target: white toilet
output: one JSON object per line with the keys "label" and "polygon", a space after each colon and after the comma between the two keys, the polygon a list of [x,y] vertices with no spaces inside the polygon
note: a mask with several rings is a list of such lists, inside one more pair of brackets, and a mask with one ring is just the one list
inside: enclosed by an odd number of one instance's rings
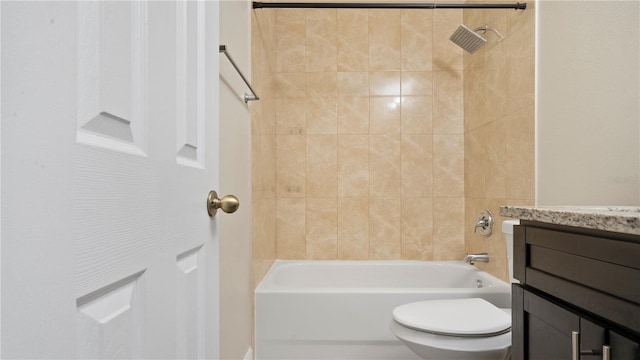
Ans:
{"label": "white toilet", "polygon": [[[439,359],[498,360],[509,359],[511,354],[511,310],[498,308],[484,299],[473,298],[464,299],[430,300],[406,304],[396,307],[393,311],[393,320],[390,327],[392,332],[408,347],[423,359]],[[503,221],[502,229],[506,236],[510,279],[514,281],[512,277],[513,227],[518,224],[517,220]]]}

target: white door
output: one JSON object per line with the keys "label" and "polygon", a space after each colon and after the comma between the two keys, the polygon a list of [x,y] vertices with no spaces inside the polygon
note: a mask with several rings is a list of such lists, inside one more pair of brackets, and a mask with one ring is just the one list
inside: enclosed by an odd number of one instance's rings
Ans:
{"label": "white door", "polygon": [[1,230],[1,358],[217,358],[219,349],[218,243],[216,219],[208,216],[205,204],[209,190],[218,190],[218,3],[213,1],[131,2],[1,2],[2,225]]}

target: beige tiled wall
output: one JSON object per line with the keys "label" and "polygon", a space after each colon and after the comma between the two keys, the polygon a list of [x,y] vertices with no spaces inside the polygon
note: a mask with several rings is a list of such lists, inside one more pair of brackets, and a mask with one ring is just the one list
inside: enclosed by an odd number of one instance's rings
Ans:
{"label": "beige tiled wall", "polygon": [[[501,228],[502,219],[499,215],[499,206],[509,204],[534,205],[534,135],[534,29],[535,21],[534,2],[529,2],[527,11],[513,11],[465,10],[464,23],[471,27],[487,24],[505,34],[505,39],[498,42],[494,33],[487,33],[488,44],[473,55],[464,55],[465,172],[466,216],[466,248],[468,252],[488,252],[492,257],[490,264],[477,264],[500,277],[507,280],[506,248]],[[496,219],[493,236],[487,238],[473,233],[472,229],[479,212],[484,209],[492,211]]]}
{"label": "beige tiled wall", "polygon": [[[254,284],[262,277],[274,259],[461,259],[465,251],[489,251],[494,258],[487,270],[506,279],[506,260],[499,221],[491,238],[475,237],[470,228],[478,212],[487,207],[497,215],[499,205],[533,203],[533,8],[526,11],[425,10],[255,10],[252,34],[253,79],[263,100],[252,103],[253,120]],[[447,39],[463,20],[469,27],[487,23],[501,30],[508,37],[499,43],[488,33],[489,44],[470,57]]]}
{"label": "beige tiled wall", "polygon": [[276,64],[275,10],[263,9],[259,11],[252,11],[252,22],[251,26],[252,34],[252,70],[251,79],[252,85],[260,97],[259,101],[250,101],[252,128],[252,250],[252,282],[255,287],[269,268],[276,257],[275,249],[276,239],[276,215],[274,211],[276,199],[276,121],[275,113],[276,101],[274,96],[273,81]]}
{"label": "beige tiled wall", "polygon": [[462,11],[368,10],[302,10],[282,9],[275,11],[276,53],[274,78],[276,126],[276,257],[286,259],[460,259],[464,252],[464,184],[463,67],[462,51],[448,41],[448,36],[462,20]]}

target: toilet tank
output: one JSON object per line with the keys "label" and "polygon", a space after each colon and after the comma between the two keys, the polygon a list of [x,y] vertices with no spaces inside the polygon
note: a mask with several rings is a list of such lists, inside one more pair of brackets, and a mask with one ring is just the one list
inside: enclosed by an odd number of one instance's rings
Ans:
{"label": "toilet tank", "polygon": [[506,240],[507,256],[509,274],[510,282],[513,283],[520,283],[517,279],[513,278],[513,230],[515,225],[519,225],[519,220],[505,220],[502,224],[502,231],[505,235]]}

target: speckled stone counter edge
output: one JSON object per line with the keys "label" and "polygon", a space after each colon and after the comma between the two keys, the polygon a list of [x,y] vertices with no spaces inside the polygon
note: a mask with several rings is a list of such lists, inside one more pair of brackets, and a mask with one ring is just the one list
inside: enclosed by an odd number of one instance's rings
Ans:
{"label": "speckled stone counter edge", "polygon": [[636,207],[536,207],[514,206],[502,206],[499,214],[505,217],[562,225],[579,227],[630,234],[640,235],[640,208]]}

